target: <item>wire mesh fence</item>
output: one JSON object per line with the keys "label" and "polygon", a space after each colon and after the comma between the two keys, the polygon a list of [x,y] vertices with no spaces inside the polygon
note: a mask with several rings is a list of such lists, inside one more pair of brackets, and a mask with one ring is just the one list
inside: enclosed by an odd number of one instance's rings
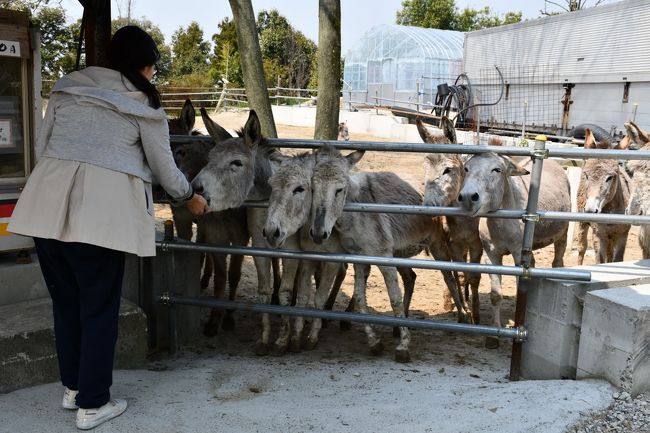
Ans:
{"label": "wire mesh fence", "polygon": [[560,129],[562,121],[562,108],[561,101],[563,94],[563,89],[559,81],[559,69],[557,64],[526,65],[498,66],[504,78],[502,82],[495,67],[482,69],[478,78],[472,78],[472,86],[474,93],[475,103],[488,104],[499,101],[496,105],[483,106],[477,109],[479,122],[486,127],[521,130],[523,135],[526,131],[533,132],[555,134]]}

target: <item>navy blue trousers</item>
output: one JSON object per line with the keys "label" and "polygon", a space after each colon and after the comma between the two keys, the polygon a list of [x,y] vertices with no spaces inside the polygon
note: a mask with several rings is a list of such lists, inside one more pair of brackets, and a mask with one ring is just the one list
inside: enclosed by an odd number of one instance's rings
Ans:
{"label": "navy blue trousers", "polygon": [[72,390],[78,390],[77,405],[82,408],[97,408],[109,401],[118,324],[121,289],[124,270],[124,253],[90,244],[62,242],[57,240],[34,238],[36,249],[43,275],[53,302],[53,311],[56,347],[62,384]]}

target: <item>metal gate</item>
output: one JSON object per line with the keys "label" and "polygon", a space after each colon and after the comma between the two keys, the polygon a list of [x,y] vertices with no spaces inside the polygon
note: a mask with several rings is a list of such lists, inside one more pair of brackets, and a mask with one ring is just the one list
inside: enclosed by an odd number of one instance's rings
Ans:
{"label": "metal gate", "polygon": [[[583,270],[535,268],[532,264],[532,246],[535,224],[542,219],[554,220],[628,224],[650,224],[650,216],[641,216],[543,211],[537,209],[543,163],[548,157],[578,159],[595,158],[625,160],[636,159],[650,160],[650,151],[623,151],[619,150],[546,148],[546,138],[538,135],[533,148],[490,146],[485,145],[475,146],[449,144],[403,143],[368,141],[347,141],[284,139],[268,139],[270,145],[285,148],[318,148],[328,144],[340,149],[427,153],[473,154],[492,153],[504,155],[531,157],[533,161],[528,200],[526,209],[504,209],[478,216],[489,218],[521,219],[524,223],[521,266],[510,266],[373,256],[263,248],[223,246],[177,242],[173,241],[173,225],[166,226],[165,240],[156,243],[163,253],[174,250],[236,254],[256,256],[408,267],[415,268],[518,276],[514,325],[510,328],[383,316],[378,315],[342,312],[219,300],[202,297],[196,298],[176,296],[172,293],[164,293],[158,300],[169,308],[169,320],[170,350],[176,350],[175,305],[199,306],[337,320],[343,320],[389,326],[406,326],[414,328],[450,331],[513,339],[510,375],[511,380],[519,380],[522,344],[526,339],[525,317],[527,292],[536,279],[549,278],[564,280],[587,281],[591,280],[591,273]],[[347,203],[344,211],[361,212],[467,216],[460,208],[417,205],[405,205],[366,203]],[[172,136],[172,143],[183,143],[205,139],[199,136]],[[245,207],[268,207],[268,202],[246,202]]]}

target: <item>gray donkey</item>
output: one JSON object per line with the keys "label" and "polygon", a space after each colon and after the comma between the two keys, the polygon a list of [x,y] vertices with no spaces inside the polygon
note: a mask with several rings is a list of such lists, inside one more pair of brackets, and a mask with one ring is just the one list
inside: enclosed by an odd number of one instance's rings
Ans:
{"label": "gray donkey", "polygon": [[[386,172],[372,173],[351,173],[351,169],[363,157],[364,151],[357,151],[345,156],[331,146],[325,146],[316,153],[316,163],[312,180],[312,202],[310,220],[310,236],[315,243],[319,244],[328,240],[336,230],[341,244],[345,251],[355,254],[375,255],[391,257],[399,251],[403,257],[413,256],[428,247],[437,260],[449,260],[449,255],[441,224],[433,224],[430,217],[419,215],[404,215],[373,213],[343,212],[345,202],[366,202],[403,204],[421,204],[422,196],[406,182],[393,173]],[[405,309],[395,267],[389,266],[379,266],[386,285],[394,314],[398,317],[405,317]],[[361,313],[367,313],[366,288],[370,265],[355,264],[354,300]],[[410,334],[408,327],[400,327],[400,341],[394,354],[397,362],[410,362],[409,344]],[[383,344],[370,325],[364,325],[371,353],[378,354],[383,351]],[[445,280],[456,301],[461,305],[455,281],[450,272],[445,272]]]}
{"label": "gray donkey", "polygon": [[[192,183],[195,189],[205,196],[211,212],[216,212],[241,206],[245,200],[268,200],[272,192],[269,180],[273,172],[287,157],[269,145],[261,133],[261,127],[256,114],[252,109],[243,130],[238,132],[239,137],[217,142],[208,155],[208,162]],[[271,300],[271,259],[254,256],[258,279],[258,302],[268,304]],[[248,228],[252,238],[252,245],[256,247],[268,247],[267,241],[264,236],[264,227],[267,212],[265,209],[247,208]],[[293,288],[298,268],[298,262],[294,260],[283,260],[283,270],[280,290],[285,296],[281,303],[288,303],[286,296]],[[255,350],[258,355],[269,354],[270,325],[269,314],[262,314],[262,333],[256,344]],[[203,119],[210,134],[215,138],[219,136],[221,127],[214,122],[206,115]],[[339,286],[343,278],[338,278]],[[279,347],[287,347],[281,343]]]}
{"label": "gray donkey", "polygon": [[[502,209],[526,209],[530,179],[528,168],[531,163],[519,165],[509,158],[492,153],[474,155],[464,165],[465,179],[458,197],[459,204],[472,216]],[[511,219],[481,218],[479,225],[479,233],[487,256],[492,264],[501,265],[504,255],[511,254],[516,265],[520,265],[524,225],[522,221]],[[562,167],[554,160],[548,160],[543,163],[538,209],[569,212],[571,208],[569,181]],[[566,249],[568,222],[543,220],[536,225],[533,243],[533,250],[554,244],[553,267],[563,267],[563,254]],[[501,327],[500,306],[502,300],[500,275],[491,275],[491,301],[493,309],[493,325]],[[499,342],[496,338],[488,337],[485,344],[489,347],[497,347]]]}
{"label": "gray donkey", "polygon": [[[309,221],[312,199],[312,179],[315,162],[315,153],[304,153],[284,161],[269,180],[272,190],[264,233],[269,244],[273,247],[299,247],[303,250],[327,252],[344,252],[339,240],[338,234],[335,229],[325,244],[313,242],[309,235]],[[331,303],[339,290],[340,282],[334,280],[345,276],[340,264],[325,262],[303,261],[297,278],[296,297],[296,306],[332,309]],[[407,316],[417,275],[409,268],[397,268],[405,285],[404,305]],[[320,319],[313,319],[305,347],[312,350],[317,344],[322,322]],[[304,325],[303,317],[296,317],[292,330],[291,343],[292,350],[299,346]],[[289,322],[285,320],[283,331],[276,345],[285,344]],[[315,293],[313,292],[311,282],[312,276],[317,277]],[[354,307],[353,297],[348,306],[347,311],[352,311]],[[395,328],[397,335],[399,337],[399,328]]]}
{"label": "gray donkey", "polygon": [[[249,237],[246,222],[246,211],[241,208],[207,214],[197,218],[184,207],[172,207],[172,213],[179,238],[191,241],[193,220],[197,222],[197,243],[223,244],[243,246],[248,243]],[[211,274],[214,273],[214,297],[218,299],[223,298],[227,281],[229,288],[229,299],[234,301],[241,274],[243,255],[231,255],[227,266],[227,254],[214,253],[205,255],[205,266],[201,284],[203,289],[208,286]],[[190,182],[207,163],[207,155],[214,145],[214,140],[224,140],[232,136],[220,126],[215,138],[174,146],[173,153],[177,166]],[[170,133],[181,135],[199,135],[193,131],[195,120],[195,110],[189,98],[185,103],[178,118],[169,120]],[[205,336],[216,336],[220,326],[225,330],[234,330],[235,323],[232,310],[227,310],[225,316],[223,309],[211,309],[211,314],[204,328]],[[202,114],[206,111],[201,109]]]}
{"label": "gray donkey", "polygon": [[[628,205],[631,181],[624,168],[615,160],[591,158],[586,160],[583,168],[577,195],[578,211],[592,213],[610,213],[623,214]],[[630,224],[579,223],[577,227],[578,247],[578,264],[582,264],[587,246],[588,227],[592,227],[594,234],[594,244],[596,255],[596,263],[618,262],[623,260]],[[597,141],[588,127],[585,131],[584,149],[611,149],[611,144],[606,141]],[[622,140],[613,149],[622,150],[627,148],[629,141]]]}
{"label": "gray donkey", "polygon": [[[457,154],[430,153],[425,155],[424,162],[425,180],[424,204],[430,206],[455,206],[465,176],[464,165],[466,158]],[[483,254],[483,247],[479,234],[479,218],[445,216],[446,230],[450,246],[450,253],[453,261],[464,262],[469,258],[469,262],[479,263]],[[465,299],[469,299],[469,290],[471,287],[471,299],[473,323],[480,324],[479,286],[481,277],[481,273],[459,273],[459,286],[464,288]],[[416,123],[419,134],[425,143],[438,144],[453,144],[457,143],[456,133],[453,124],[446,116],[441,119],[443,135],[432,135],[420,119],[416,119]],[[450,304],[450,299],[447,295],[445,305]]]}

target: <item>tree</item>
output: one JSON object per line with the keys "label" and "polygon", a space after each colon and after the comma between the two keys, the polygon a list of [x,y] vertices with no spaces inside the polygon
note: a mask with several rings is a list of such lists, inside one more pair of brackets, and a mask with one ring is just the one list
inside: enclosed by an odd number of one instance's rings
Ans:
{"label": "tree", "polygon": [[[555,15],[566,12],[571,12],[584,9],[588,7],[589,0],[564,0],[561,2],[557,2],[548,0],[544,0],[544,9],[540,10],[540,14],[549,16],[551,15]],[[548,11],[547,7],[549,4],[560,8],[560,11]],[[592,8],[601,4],[606,0],[594,0]]]}
{"label": "tree", "polygon": [[172,56],[171,48],[165,44],[165,40],[164,35],[158,26],[145,18],[130,18],[127,16],[121,16],[111,21],[112,31],[114,33],[119,29],[127,25],[135,25],[143,29],[150,35],[157,45],[160,54],[160,58],[156,65],[157,70],[156,75],[156,79],[159,81],[167,79],[171,74]]}
{"label": "tree", "polygon": [[212,39],[214,46],[211,58],[210,75],[214,83],[224,79],[229,82],[231,87],[243,87],[243,77],[239,53],[236,29],[233,21],[226,17],[218,24],[219,32],[213,35]]}
{"label": "tree", "polygon": [[44,79],[54,79],[58,78],[64,74],[70,72],[74,69],[74,60],[71,64],[75,49],[75,40],[71,29],[66,24],[66,16],[63,7],[53,7],[45,6],[40,8],[31,21],[39,27],[41,39],[41,71]]}
{"label": "tree", "polygon": [[397,24],[421,27],[442,29],[447,30],[454,30],[454,25],[456,17],[456,8],[454,0],[402,0],[402,10],[397,12],[396,22]]}
{"label": "tree", "polygon": [[206,73],[208,69],[208,65],[207,60],[210,49],[210,44],[203,39],[204,35],[203,31],[197,22],[193,21],[189,25],[186,30],[181,26],[172,36],[172,50],[173,54],[171,66],[172,74],[176,76],[181,76],[196,73]]}
{"label": "tree", "polygon": [[341,53],[341,13],[340,0],[319,0],[319,44],[320,48],[318,52],[318,96],[314,139],[336,139],[338,134],[339,108],[339,99],[341,84],[341,73],[340,69]]}
{"label": "tree", "polygon": [[277,137],[277,135],[264,74],[262,57],[251,0],[229,0],[235,24],[246,92],[250,107],[256,111],[260,121],[263,134],[268,137]]}
{"label": "tree", "polygon": [[287,87],[298,88],[305,88],[309,83],[313,70],[312,66],[317,51],[316,44],[305,36],[302,32],[295,30],[284,16],[280,15],[278,11],[274,9],[270,11],[262,11],[258,14],[257,23],[262,55],[267,66],[272,67],[273,71],[265,68],[267,82],[272,85],[279,74]]}
{"label": "tree", "polygon": [[491,13],[491,9],[487,6],[481,9],[474,9],[466,8],[461,12],[456,15],[454,30],[466,32],[485,28],[496,27],[502,25],[520,22],[522,18],[522,12],[510,12],[506,13],[503,19],[498,16]]}
{"label": "tree", "polygon": [[429,28],[434,28],[446,30],[469,31],[520,22],[522,17],[522,12],[507,12],[502,18],[492,13],[491,9],[487,6],[481,9],[464,8],[462,12],[457,9],[454,0],[402,0],[402,10],[398,11],[396,20],[397,24],[408,25]]}

